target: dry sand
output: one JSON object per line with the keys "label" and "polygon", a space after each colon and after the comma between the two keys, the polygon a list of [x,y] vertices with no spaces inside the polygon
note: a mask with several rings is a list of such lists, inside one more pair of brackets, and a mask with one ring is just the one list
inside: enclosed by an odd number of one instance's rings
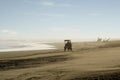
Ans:
{"label": "dry sand", "polygon": [[99,42],[86,42],[82,43],[78,42],[77,43],[73,43],[73,52],[64,52],[63,49],[63,43],[51,43],[51,44],[56,46],[59,49],[55,50],[31,51],[22,51],[10,52],[6,52],[0,53],[0,80],[120,80],[120,62],[119,64],[120,58],[120,42],[118,41],[113,41],[109,42],[105,42],[107,43]]}

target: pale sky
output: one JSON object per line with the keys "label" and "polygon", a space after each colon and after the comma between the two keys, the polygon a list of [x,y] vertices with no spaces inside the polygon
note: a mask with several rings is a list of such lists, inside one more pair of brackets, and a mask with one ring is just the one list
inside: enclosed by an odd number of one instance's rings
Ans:
{"label": "pale sky", "polygon": [[120,38],[120,0],[0,0],[0,39],[45,39],[47,40],[51,39],[56,40],[69,39],[80,40],[84,40],[88,39],[89,40],[96,39],[97,37],[108,38],[117,39],[115,38]]}

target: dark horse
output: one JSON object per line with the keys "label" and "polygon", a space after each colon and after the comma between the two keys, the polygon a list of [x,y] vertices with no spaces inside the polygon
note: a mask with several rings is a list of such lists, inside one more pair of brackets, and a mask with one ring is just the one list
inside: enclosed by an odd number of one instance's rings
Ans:
{"label": "dark horse", "polygon": [[65,42],[64,51],[69,50],[67,51],[72,51],[72,44],[70,40],[64,40],[66,41],[64,42],[68,41],[67,42],[66,44]]}

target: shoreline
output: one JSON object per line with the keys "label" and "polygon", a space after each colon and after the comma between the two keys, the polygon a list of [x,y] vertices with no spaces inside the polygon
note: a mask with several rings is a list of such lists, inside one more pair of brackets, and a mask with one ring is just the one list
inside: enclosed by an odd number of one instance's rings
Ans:
{"label": "shoreline", "polygon": [[45,50],[49,50],[58,49],[56,48],[41,48],[43,49],[37,48],[18,48],[20,49],[16,48],[18,49],[10,49],[0,50],[0,53],[5,52],[14,52],[19,51],[17,52],[22,51],[33,51],[42,50],[40,51]]}
{"label": "shoreline", "polygon": [[22,47],[18,48],[17,47],[9,49],[0,49],[0,53],[3,52],[7,52],[20,51],[27,51],[40,50],[44,50],[57,49],[55,46],[47,44],[42,44],[44,43],[38,44],[37,43],[35,44],[36,43],[32,44],[34,43],[30,44],[29,42],[29,46],[27,43],[26,47]]}

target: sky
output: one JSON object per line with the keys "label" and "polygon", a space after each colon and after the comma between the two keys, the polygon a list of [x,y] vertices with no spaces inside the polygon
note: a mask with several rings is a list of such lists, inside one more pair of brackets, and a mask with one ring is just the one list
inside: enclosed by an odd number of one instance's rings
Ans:
{"label": "sky", "polygon": [[24,39],[53,40],[62,40],[66,39],[81,40],[94,40],[98,38],[99,37],[104,38],[119,39],[120,37],[120,0],[0,0],[0,39]]}

